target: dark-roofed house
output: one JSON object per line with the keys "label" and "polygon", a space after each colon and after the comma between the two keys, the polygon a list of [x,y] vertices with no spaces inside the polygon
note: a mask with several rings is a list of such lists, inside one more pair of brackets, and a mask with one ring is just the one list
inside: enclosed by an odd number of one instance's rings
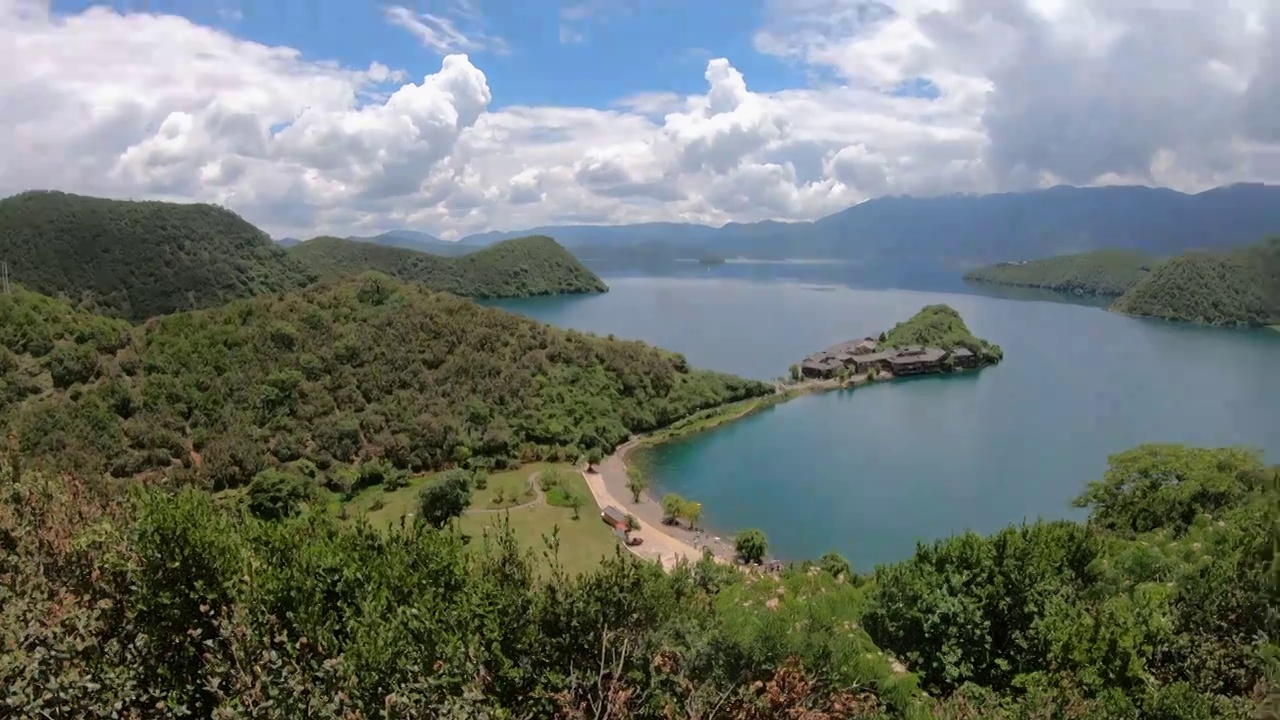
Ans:
{"label": "dark-roofed house", "polygon": [[626,520],[627,514],[613,506],[606,506],[601,513],[602,520],[616,529],[620,527],[626,529]]}
{"label": "dark-roofed house", "polygon": [[961,347],[951,350],[950,357],[954,366],[960,368],[976,368],[978,359],[974,353],[966,348]]}
{"label": "dark-roofed house", "polygon": [[867,337],[854,344],[853,353],[858,355],[874,353],[876,351],[878,343],[874,338]]}
{"label": "dark-roofed house", "polygon": [[900,349],[897,353],[887,359],[890,370],[895,376],[900,376],[941,371],[942,360],[947,354],[944,350],[937,348],[927,348],[916,346],[909,346]]}
{"label": "dark-roofed house", "polygon": [[813,379],[824,379],[834,377],[844,367],[844,363],[839,359],[831,356],[823,356],[819,358],[808,358],[801,366],[802,376]]}
{"label": "dark-roofed house", "polygon": [[851,366],[854,372],[861,374],[866,372],[874,368],[887,368],[887,359],[894,355],[893,351],[881,351],[883,352],[866,353],[858,354],[853,356]]}

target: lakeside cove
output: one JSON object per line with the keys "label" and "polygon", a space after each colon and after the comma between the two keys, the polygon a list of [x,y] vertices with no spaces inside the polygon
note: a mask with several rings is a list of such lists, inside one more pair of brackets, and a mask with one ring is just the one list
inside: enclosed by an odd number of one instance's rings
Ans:
{"label": "lakeside cove", "polygon": [[[802,364],[791,366],[789,377],[775,381],[773,393],[703,410],[662,429],[634,436],[614,449],[594,473],[590,467],[583,474],[602,513],[608,508],[622,508],[639,522],[635,534],[650,539],[626,548],[639,557],[658,561],[668,570],[682,559],[695,562],[709,551],[720,562],[738,563],[732,539],[743,527],[719,534],[679,523],[679,518],[668,517],[663,507],[663,497],[647,484],[638,494],[629,491],[630,454],[722,427],[787,401],[807,395],[914,376],[975,370],[998,363],[1004,356],[999,346],[973,336],[956,310],[944,304],[927,305],[909,320],[899,323],[876,339],[872,337],[841,343],[806,358]],[[782,564],[771,556],[764,566],[777,569]]]}

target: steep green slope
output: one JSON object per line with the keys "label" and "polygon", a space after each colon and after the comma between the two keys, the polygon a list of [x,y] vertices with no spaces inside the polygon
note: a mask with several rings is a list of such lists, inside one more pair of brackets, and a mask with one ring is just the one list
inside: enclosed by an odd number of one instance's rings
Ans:
{"label": "steep green slope", "polygon": [[984,362],[997,362],[1003,358],[1003,352],[999,346],[974,336],[956,310],[945,304],[927,305],[910,319],[898,323],[890,330],[882,334],[879,345],[886,347],[899,347],[914,345],[937,347],[948,350],[963,346],[976,354]]}
{"label": "steep green slope", "polygon": [[1156,261],[1145,253],[1129,250],[1108,249],[1076,254],[1051,257],[1019,263],[1003,263],[977,269],[965,274],[964,280],[1022,287],[1032,287],[1080,295],[1119,296],[1148,275]]}
{"label": "steep green slope", "polygon": [[0,422],[16,434],[23,449],[44,464],[126,477],[154,471],[213,487],[239,486],[266,465],[269,454],[282,463],[306,458],[320,467],[380,458],[398,468],[421,472],[460,463],[484,466],[542,459],[574,458],[594,448],[610,448],[634,433],[664,426],[704,408],[772,392],[770,385],[688,368],[683,357],[636,342],[615,341],[549,327],[525,318],[371,274],[282,296],[264,296],[213,309],[165,316],[135,329],[127,345],[116,327],[48,298],[21,291],[0,298],[1,340],[12,350],[3,383],[17,387]]}
{"label": "steep green slope", "polygon": [[1280,322],[1280,238],[1274,238],[1259,245],[1230,252],[1190,252],[1171,259],[1157,266],[1149,276],[1119,298],[1112,306],[1113,310],[1126,314],[1216,325],[1260,326]]}
{"label": "steep green slope", "polygon": [[65,296],[85,307],[111,315],[136,320],[177,311],[210,307],[235,299],[300,287],[312,279],[299,265],[273,244],[268,236],[232,212],[212,205],[110,200],[55,192],[29,192],[0,200],[0,257],[9,263],[11,279],[38,293]]}
{"label": "steep green slope", "polygon": [[329,237],[315,238],[290,250],[291,255],[314,272],[325,277],[342,277],[366,271],[377,271],[439,291],[447,291],[461,296],[481,298],[516,297],[597,292],[607,291],[607,285],[550,237],[531,236],[504,241],[464,256],[444,257],[407,249]]}

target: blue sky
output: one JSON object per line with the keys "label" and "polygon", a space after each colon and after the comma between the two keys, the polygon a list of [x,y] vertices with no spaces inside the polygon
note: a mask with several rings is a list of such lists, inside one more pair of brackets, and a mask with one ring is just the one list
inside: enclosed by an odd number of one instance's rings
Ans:
{"label": "blue sky", "polygon": [[710,57],[733,57],[735,67],[749,79],[753,90],[767,92],[806,84],[806,70],[753,49],[752,36],[764,18],[763,0],[584,0],[576,4],[567,0],[469,0],[483,18],[482,25],[467,19],[455,0],[407,0],[385,3],[372,0],[120,0],[111,1],[53,0],[57,12],[76,12],[91,4],[182,15],[200,24],[221,28],[243,39],[299,49],[308,60],[332,60],[348,66],[363,67],[374,61],[406,71],[413,82],[440,69],[440,54],[424,46],[411,32],[388,21],[385,9],[394,5],[451,19],[461,31],[476,31],[502,39],[506,51],[484,48],[467,51],[472,62],[484,71],[494,97],[492,108],[516,105],[564,105],[603,108],[626,96],[644,92],[705,93],[703,72]]}

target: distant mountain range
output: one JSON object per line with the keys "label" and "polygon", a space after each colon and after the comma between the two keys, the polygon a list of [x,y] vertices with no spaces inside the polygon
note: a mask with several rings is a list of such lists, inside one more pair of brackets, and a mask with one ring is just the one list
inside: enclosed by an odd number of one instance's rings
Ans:
{"label": "distant mountain range", "polygon": [[545,226],[506,232],[491,231],[448,242],[420,232],[398,229],[374,237],[353,239],[453,256],[506,239],[531,235],[550,235],[584,261],[697,259],[710,254],[723,257],[841,259],[874,266],[930,265],[962,271],[985,264],[1110,248],[1140,250],[1156,256],[1170,256],[1187,250],[1239,247],[1280,232],[1280,186],[1237,184],[1194,194],[1141,186],[1076,187],[1064,186],[1026,192],[920,198],[904,196],[873,199],[812,222],[731,223],[721,227],[684,223],[650,223],[614,226],[589,225]]}

